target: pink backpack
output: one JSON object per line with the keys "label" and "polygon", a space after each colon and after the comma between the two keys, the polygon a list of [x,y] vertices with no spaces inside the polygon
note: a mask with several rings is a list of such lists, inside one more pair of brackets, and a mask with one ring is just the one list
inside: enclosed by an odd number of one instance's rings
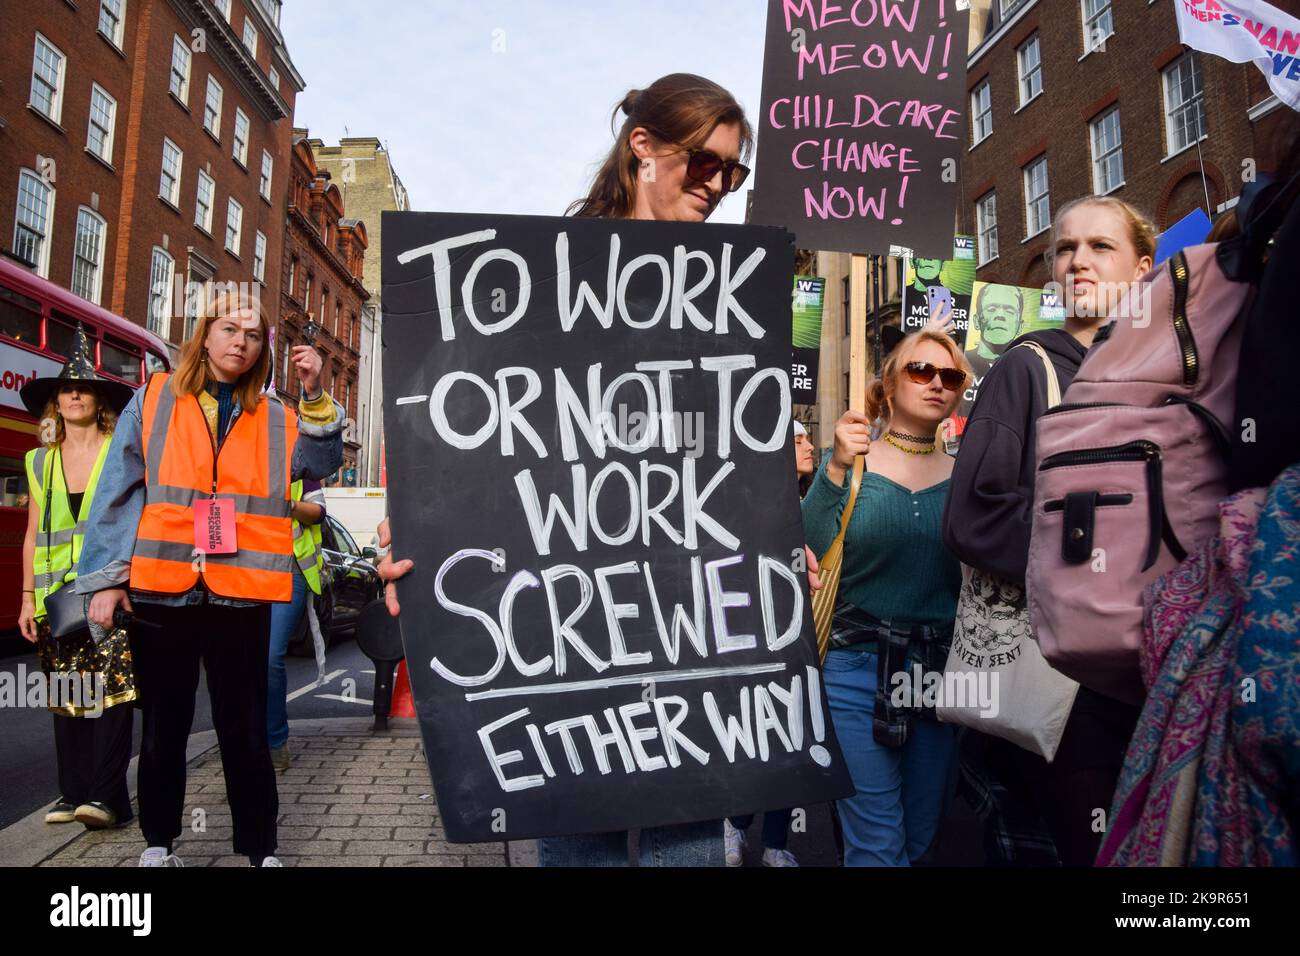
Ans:
{"label": "pink backpack", "polygon": [[1049,662],[1060,672],[1097,691],[1133,704],[1145,698],[1138,662],[1145,587],[1180,563],[1189,551],[1216,533],[1219,501],[1227,495],[1228,426],[1235,414],[1235,384],[1241,340],[1253,287],[1226,277],[1213,244],[1184,249],[1129,296],[1122,316],[1101,329],[1060,405],[1037,422],[1037,474],[1026,587],[1032,630]]}

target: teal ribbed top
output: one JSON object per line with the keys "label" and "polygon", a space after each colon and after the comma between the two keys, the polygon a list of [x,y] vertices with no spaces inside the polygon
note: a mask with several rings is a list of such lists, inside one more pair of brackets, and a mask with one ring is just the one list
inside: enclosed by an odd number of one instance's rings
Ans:
{"label": "teal ribbed top", "polygon": [[[846,538],[838,599],[856,606],[882,620],[905,621],[938,627],[952,626],[961,582],[960,563],[945,549],[940,528],[949,481],[915,492],[885,477],[867,471],[863,479]],[[803,502],[802,511],[806,541],[818,556],[824,554],[838,533],[841,514],[848,497],[850,477],[846,475],[844,487],[836,487],[826,475],[824,460]]]}

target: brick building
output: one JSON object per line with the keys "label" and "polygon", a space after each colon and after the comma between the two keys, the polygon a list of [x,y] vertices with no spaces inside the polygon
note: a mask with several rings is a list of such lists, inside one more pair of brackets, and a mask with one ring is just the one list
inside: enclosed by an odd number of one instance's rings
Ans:
{"label": "brick building", "polygon": [[284,235],[275,380],[283,398],[297,401],[297,382],[289,362],[291,347],[303,343],[308,321],[314,321],[319,330],[314,344],[323,357],[322,384],[343,408],[350,423],[344,432],[344,462],[336,483],[356,486],[360,445],[356,425],[362,313],[370,297],[362,281],[368,244],[366,224],[357,219],[345,217],[344,197],[328,171],[319,168],[306,130],[296,129],[289,171],[289,192]]}
{"label": "brick building", "polygon": [[184,284],[208,280],[259,282],[264,303],[278,302],[294,102],[304,85],[287,52],[279,28],[280,0],[16,0],[6,5],[6,27],[0,35],[0,184],[0,247],[33,263],[40,274],[151,330],[177,348],[192,327],[194,306]]}
{"label": "brick building", "polygon": [[338,146],[327,146],[319,140],[310,140],[318,168],[329,171],[341,191],[350,214],[370,224],[372,232],[365,256],[364,284],[371,297],[362,314],[357,410],[355,414],[357,434],[361,447],[359,454],[359,484],[373,488],[381,483],[382,440],[381,253],[380,217],[383,211],[407,211],[410,207],[407,193],[393,166],[391,156],[378,138],[370,137],[343,138]]}
{"label": "brick building", "polygon": [[[1046,259],[1052,215],[1064,202],[1090,194],[1114,195],[1147,212],[1161,231],[1200,206],[1213,218],[1234,205],[1241,191],[1244,161],[1251,160],[1262,170],[1272,147],[1273,131],[1289,111],[1272,96],[1258,67],[1186,50],[1179,41],[1173,0],[985,0],[972,8],[972,16],[984,18],[980,38],[968,56],[968,149],[961,173],[960,231],[979,236],[977,279],[1038,287],[1050,280]],[[1272,0],[1274,5],[1296,15],[1300,0]]]}

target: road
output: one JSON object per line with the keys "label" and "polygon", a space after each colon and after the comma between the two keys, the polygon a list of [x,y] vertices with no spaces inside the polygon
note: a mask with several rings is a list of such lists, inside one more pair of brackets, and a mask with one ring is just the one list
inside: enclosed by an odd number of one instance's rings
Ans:
{"label": "road", "polygon": [[[4,707],[0,712],[0,788],[0,829],[32,812],[53,803],[58,797],[57,774],[54,758],[52,720],[45,708]],[[365,715],[372,713],[373,665],[360,651],[351,636],[335,638],[326,657],[326,683],[315,688],[316,668],[314,659],[287,657],[290,720]],[[8,682],[39,672],[39,664],[35,653],[10,654],[0,658],[0,681]],[[200,680],[192,733],[213,729],[205,680]],[[141,721],[136,715],[133,756],[139,753]]]}

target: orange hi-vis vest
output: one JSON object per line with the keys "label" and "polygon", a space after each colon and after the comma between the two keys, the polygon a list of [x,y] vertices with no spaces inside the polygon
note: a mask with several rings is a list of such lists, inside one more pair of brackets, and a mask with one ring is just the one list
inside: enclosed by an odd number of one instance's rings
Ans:
{"label": "orange hi-vis vest", "polygon": [[[291,601],[295,563],[291,511],[291,455],[297,435],[297,416],[274,400],[259,401],[256,409],[242,409],[218,451],[202,408],[196,396],[176,397],[169,385],[169,374],[152,375],[144,396],[142,429],[146,477],[146,501],[138,527],[130,575],[131,589],[173,595],[193,590],[200,578],[212,594],[231,599],[267,602]],[[237,553],[229,555],[201,555],[195,546],[193,502],[210,497],[230,498],[234,501]]]}

